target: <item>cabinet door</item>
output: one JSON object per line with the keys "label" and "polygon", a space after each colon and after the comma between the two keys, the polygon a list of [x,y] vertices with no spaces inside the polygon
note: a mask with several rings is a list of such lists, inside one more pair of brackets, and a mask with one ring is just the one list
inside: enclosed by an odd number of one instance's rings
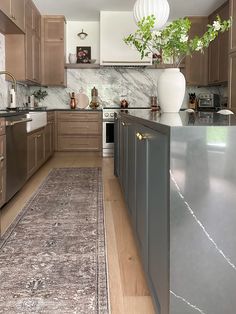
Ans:
{"label": "cabinet door", "polygon": [[230,15],[232,18],[232,26],[230,30],[230,51],[231,53],[236,51],[236,1],[234,0],[230,0]]}
{"label": "cabinet door", "polygon": [[44,23],[44,39],[47,43],[47,41],[52,42],[64,42],[64,30],[65,24],[64,19],[58,18],[45,18]]}
{"label": "cabinet door", "polygon": [[139,126],[137,128],[137,132],[143,136],[143,139],[136,138],[136,181],[136,232],[141,254],[143,261],[145,270],[147,266],[147,251],[148,245],[147,241],[148,215],[148,202],[147,187],[148,189],[147,182],[147,149],[148,141],[144,138],[147,133],[147,129],[143,127]]}
{"label": "cabinet door", "polygon": [[169,228],[168,230],[169,212],[168,206],[169,198],[169,154],[168,149],[169,145],[168,140],[168,135],[150,130],[149,129],[148,134],[148,204],[148,263],[147,272],[153,295],[157,306],[160,313],[169,313],[168,307],[169,303],[169,287],[168,283],[169,263]]}
{"label": "cabinet door", "polygon": [[26,79],[29,80],[33,80],[33,57],[34,59],[33,48],[34,44],[33,40],[33,36],[31,28],[28,25],[26,28],[25,43],[26,47],[25,51],[26,53]]}
{"label": "cabinet door", "polygon": [[121,122],[120,120],[120,125],[119,129],[120,133],[119,135],[120,139],[120,163],[120,183],[124,194],[126,199],[127,193],[127,169],[128,153],[127,149],[128,141],[127,143],[128,138],[127,136],[128,132],[127,130],[127,126],[126,122],[122,120]]}
{"label": "cabinet door", "polygon": [[45,42],[44,47],[44,78],[43,83],[46,85],[64,86],[65,82],[64,56],[64,44],[60,42]]}
{"label": "cabinet door", "polygon": [[36,147],[36,151],[37,167],[41,165],[42,165],[45,160],[45,135],[44,131],[42,131],[37,133]]}
{"label": "cabinet door", "polygon": [[116,116],[115,118],[114,127],[114,172],[115,176],[119,177],[120,175],[120,152],[119,154],[120,148],[119,131],[119,120]]}
{"label": "cabinet door", "polygon": [[5,161],[6,155],[6,139],[5,135],[1,135],[0,138],[0,206],[2,206],[4,204],[5,200],[6,180],[6,168],[5,170],[6,164],[6,159]]}
{"label": "cabinet door", "polygon": [[[229,52],[229,32],[224,32],[226,33],[220,33],[219,36],[219,81],[222,82],[226,82],[228,81],[228,77],[229,59],[228,60]],[[229,19],[229,5],[227,1],[227,4],[220,9],[218,15],[224,20]]]}
{"label": "cabinet door", "polygon": [[235,113],[236,111],[236,87],[235,89],[236,83],[236,52],[231,54],[230,53],[229,64],[229,69],[230,73],[229,78],[230,78],[229,87],[229,106]]}
{"label": "cabinet door", "polygon": [[[209,51],[209,83],[212,84],[217,83],[219,80],[219,38],[216,38],[209,46],[208,53]],[[215,13],[209,17],[209,23],[212,24],[215,19],[216,15],[216,13]]]}
{"label": "cabinet door", "polygon": [[136,157],[135,153],[136,147],[136,128],[133,124],[128,127],[128,159],[127,164],[128,162],[127,169],[127,174],[128,184],[127,182],[128,190],[127,203],[128,207],[134,226],[136,225]]}
{"label": "cabinet door", "polygon": [[33,79],[34,81],[39,83],[41,80],[41,76],[40,65],[41,67],[40,49],[41,45],[40,44],[40,40],[36,35],[34,32],[32,39],[33,47]]}
{"label": "cabinet door", "polygon": [[52,155],[53,151],[53,126],[52,122],[48,122],[48,123],[45,128],[45,158],[47,159]]}
{"label": "cabinet door", "polygon": [[14,17],[14,21],[19,28],[23,30],[25,29],[25,0],[11,0],[11,13]]}
{"label": "cabinet door", "polygon": [[8,17],[11,17],[11,7],[10,0],[1,0],[0,3],[0,10],[4,12]]}
{"label": "cabinet door", "polygon": [[[199,85],[203,86],[208,84],[208,51],[206,50],[205,49],[204,54],[200,52],[196,52],[190,57],[191,56],[186,57],[185,63],[186,69],[185,68],[186,80],[188,85],[198,86]],[[208,18],[206,17],[189,17],[189,18],[191,22],[190,39],[196,36],[200,36],[199,37],[203,35],[207,28],[206,27],[208,23]]]}
{"label": "cabinet door", "polygon": [[35,134],[29,134],[27,140],[27,159],[27,174],[28,178],[36,171],[37,167],[36,149],[36,142],[37,138]]}

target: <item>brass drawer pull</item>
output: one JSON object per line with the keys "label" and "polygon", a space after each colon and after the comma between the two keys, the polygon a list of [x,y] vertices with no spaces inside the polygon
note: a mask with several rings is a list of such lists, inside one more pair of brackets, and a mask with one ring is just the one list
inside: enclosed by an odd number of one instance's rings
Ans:
{"label": "brass drawer pull", "polygon": [[140,133],[138,131],[136,134],[137,139],[141,141],[146,139],[148,137],[146,137]]}

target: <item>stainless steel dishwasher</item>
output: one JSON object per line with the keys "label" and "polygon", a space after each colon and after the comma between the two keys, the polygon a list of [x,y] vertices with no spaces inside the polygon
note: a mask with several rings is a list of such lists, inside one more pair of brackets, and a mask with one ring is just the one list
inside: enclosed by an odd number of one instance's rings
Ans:
{"label": "stainless steel dishwasher", "polygon": [[26,123],[32,119],[27,119],[25,114],[21,114],[19,115],[15,115],[5,118],[6,122],[6,203],[19,191],[26,181],[27,175],[27,140]]}

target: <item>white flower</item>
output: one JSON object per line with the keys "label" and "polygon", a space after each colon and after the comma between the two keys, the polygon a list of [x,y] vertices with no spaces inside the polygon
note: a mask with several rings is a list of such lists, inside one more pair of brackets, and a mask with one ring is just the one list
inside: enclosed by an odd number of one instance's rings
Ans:
{"label": "white flower", "polygon": [[215,31],[219,31],[221,29],[221,25],[219,21],[214,21],[213,23],[213,27]]}
{"label": "white flower", "polygon": [[182,34],[180,40],[180,42],[184,42],[183,43],[188,41],[188,38],[190,38],[186,35]]}
{"label": "white flower", "polygon": [[154,36],[160,37],[161,36],[161,32],[156,30],[154,30],[153,33]]}
{"label": "white flower", "polygon": [[197,46],[195,50],[198,51],[202,50],[203,48],[203,44],[200,39],[197,43]]}

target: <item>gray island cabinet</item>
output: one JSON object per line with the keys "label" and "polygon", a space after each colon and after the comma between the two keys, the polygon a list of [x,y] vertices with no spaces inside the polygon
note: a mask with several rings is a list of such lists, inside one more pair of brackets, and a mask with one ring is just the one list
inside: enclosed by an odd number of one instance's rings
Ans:
{"label": "gray island cabinet", "polygon": [[135,232],[144,268],[157,314],[236,314],[236,120],[234,115],[226,116],[215,113],[192,113],[182,112],[178,114],[162,114],[154,113],[149,110],[128,110],[120,113],[115,120],[115,172],[120,182]]}

